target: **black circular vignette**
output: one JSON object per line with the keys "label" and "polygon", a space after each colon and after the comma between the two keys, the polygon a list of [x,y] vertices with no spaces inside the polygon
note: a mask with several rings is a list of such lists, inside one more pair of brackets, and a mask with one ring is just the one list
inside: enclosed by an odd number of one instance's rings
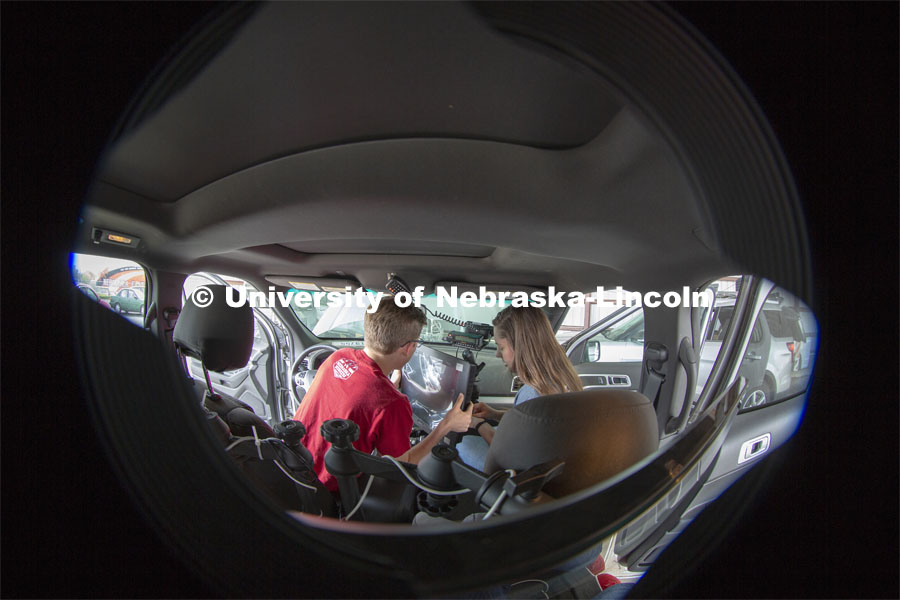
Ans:
{"label": "black circular vignette", "polygon": [[[793,170],[809,228],[813,260],[813,307],[820,321],[822,344],[806,418],[794,438],[767,460],[767,472],[740,480],[667,550],[642,583],[646,594],[682,597],[891,597],[897,592],[897,429],[896,357],[891,355],[897,339],[897,4],[750,4],[678,3],[673,6],[714,44],[747,84],[767,116]],[[161,541],[122,488],[94,433],[76,367],[69,299],[64,293],[70,285],[66,257],[83,195],[104,144],[134,92],[170,48],[214,7],[204,4],[8,4],[3,4],[2,123],[3,268],[7,275],[2,304],[5,314],[2,390],[3,464],[3,595],[7,597],[203,597],[223,593],[200,579]],[[717,553],[712,532],[728,518],[740,521],[724,542],[729,551]],[[736,508],[761,477],[765,479],[752,507]],[[298,582],[298,596],[320,596],[324,593]],[[700,561],[694,549],[699,539],[712,550]],[[279,565],[278,573],[290,573],[290,565]],[[866,568],[847,572],[857,562]]]}

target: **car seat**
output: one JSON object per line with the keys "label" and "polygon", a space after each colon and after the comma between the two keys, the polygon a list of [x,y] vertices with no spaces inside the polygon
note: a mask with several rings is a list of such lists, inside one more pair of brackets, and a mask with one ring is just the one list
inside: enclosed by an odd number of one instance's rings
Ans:
{"label": "car seat", "polygon": [[[246,404],[236,399],[214,392],[208,371],[221,372],[245,367],[252,351],[254,320],[252,309],[246,303],[236,308],[226,303],[225,285],[206,285],[211,294],[211,302],[206,306],[199,306],[191,299],[187,300],[175,327],[173,339],[178,355],[200,361],[206,381],[202,404],[210,415],[209,422],[240,470],[283,509],[317,512],[331,516],[336,513],[333,499],[315,475],[309,452],[297,443],[290,449],[279,440],[268,444],[267,453],[259,449],[260,441],[276,437],[274,430]],[[301,472],[290,474],[291,465],[286,462],[292,462]]]}
{"label": "car seat", "polygon": [[507,412],[491,443],[485,462],[484,473],[491,473],[505,469],[521,470],[557,458],[566,461],[562,473],[547,483],[543,491],[553,497],[561,497],[609,479],[656,451],[659,439],[656,413],[650,400],[640,393],[624,390],[590,390],[579,392],[543,396],[517,406]]}
{"label": "car seat", "polygon": [[174,331],[173,342],[179,355],[196,359],[201,363],[207,386],[203,401],[204,407],[220,416],[236,436],[251,436],[253,426],[260,437],[274,437],[274,431],[263,419],[256,415],[248,405],[233,398],[216,394],[210,380],[209,371],[222,372],[244,367],[249,359],[252,349],[254,327],[252,309],[246,304],[239,307],[230,307],[226,301],[225,285],[206,285],[213,295],[209,306],[198,306],[191,298],[186,301]]}
{"label": "car seat", "polygon": [[[490,446],[485,462],[484,473],[492,473],[506,469],[522,470],[557,458],[566,461],[562,472],[545,484],[542,491],[556,499],[613,478],[655,452],[659,441],[657,417],[651,401],[641,393],[625,390],[589,390],[580,392],[543,396],[521,404],[506,412]],[[535,598],[604,597],[595,574],[588,568],[603,548],[596,546],[547,571],[534,574],[531,579],[515,584],[505,592],[506,597]],[[608,593],[619,597],[630,590],[630,585]]]}

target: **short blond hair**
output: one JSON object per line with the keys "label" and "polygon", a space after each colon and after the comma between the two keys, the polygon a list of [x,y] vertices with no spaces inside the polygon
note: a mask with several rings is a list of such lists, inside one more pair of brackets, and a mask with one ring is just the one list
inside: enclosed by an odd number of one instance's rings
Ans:
{"label": "short blond hair", "polygon": [[377,310],[373,313],[366,312],[364,319],[364,340],[366,346],[382,354],[391,354],[410,341],[415,341],[420,337],[422,329],[427,323],[427,319],[423,311],[419,308],[414,306],[400,307],[394,302],[394,296],[388,295],[381,300]]}

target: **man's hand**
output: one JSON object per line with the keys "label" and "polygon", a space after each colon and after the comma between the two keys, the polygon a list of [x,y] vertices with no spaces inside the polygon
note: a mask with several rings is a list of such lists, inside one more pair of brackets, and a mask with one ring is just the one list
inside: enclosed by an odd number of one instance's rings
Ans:
{"label": "man's hand", "polygon": [[453,431],[462,433],[467,431],[472,418],[473,405],[472,404],[464,411],[460,409],[464,399],[464,394],[460,393],[454,405],[440,422],[425,439],[413,447],[405,454],[397,459],[416,464],[430,453],[431,449],[443,439],[445,435]]}
{"label": "man's hand", "polygon": [[397,389],[400,389],[402,374],[401,370],[397,369],[391,371],[390,380]]}
{"label": "man's hand", "polygon": [[466,432],[469,428],[472,417],[474,404],[470,404],[464,412],[461,408],[464,398],[464,394],[460,393],[454,405],[444,418],[443,421],[450,431],[461,432]]}

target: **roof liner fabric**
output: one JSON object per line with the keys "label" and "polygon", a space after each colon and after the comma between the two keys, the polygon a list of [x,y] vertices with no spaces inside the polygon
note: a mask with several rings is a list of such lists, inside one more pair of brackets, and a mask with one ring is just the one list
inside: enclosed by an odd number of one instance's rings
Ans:
{"label": "roof liner fabric", "polygon": [[[435,139],[394,140],[343,145],[301,153],[252,167],[211,184],[170,205],[138,200],[110,186],[99,186],[85,222],[115,224],[147,241],[153,258],[176,263],[233,259],[244,263],[258,275],[287,274],[323,276],[364,264],[346,253],[396,255],[412,247],[420,256],[451,255],[481,258],[464,264],[431,259],[421,265],[437,279],[450,277],[441,270],[453,267],[453,278],[472,280],[473,276],[511,271],[536,278],[491,282],[573,286],[586,289],[608,282],[596,279],[598,272],[617,275],[615,283],[638,288],[661,276],[674,286],[694,282],[685,278],[715,257],[709,246],[695,234],[705,227],[689,185],[674,158],[631,112],[623,109],[595,141],[574,150],[548,150],[482,141]],[[382,260],[386,267],[407,262],[395,256]],[[332,271],[308,270],[320,263],[331,265]],[[139,206],[142,220],[131,217]],[[511,253],[490,252],[500,246]],[[317,250],[326,256],[317,258],[310,253]]]}
{"label": "roof liner fabric", "polygon": [[398,3],[389,5],[362,3],[274,3],[259,10],[203,72],[112,149],[100,177],[107,182],[157,201],[171,202],[211,182],[264,161],[305,150],[364,140],[404,137],[440,137],[497,140],[540,147],[575,147],[594,139],[621,107],[606,85],[590,71],[544,47],[540,53],[492,30],[464,5],[444,3]]}
{"label": "roof liner fabric", "polygon": [[86,212],[86,225],[101,225],[141,236],[145,261],[174,268],[219,269],[259,276],[286,274],[324,276],[344,271],[359,277],[405,265],[426,279],[453,279],[579,288],[620,284],[635,290],[697,284],[738,268],[719,251],[722,243],[692,174],[656,126],[656,120],[634,108],[605,78],[555,49],[492,29],[465,5],[347,4],[282,4],[263,6],[194,80],[110,149]]}

